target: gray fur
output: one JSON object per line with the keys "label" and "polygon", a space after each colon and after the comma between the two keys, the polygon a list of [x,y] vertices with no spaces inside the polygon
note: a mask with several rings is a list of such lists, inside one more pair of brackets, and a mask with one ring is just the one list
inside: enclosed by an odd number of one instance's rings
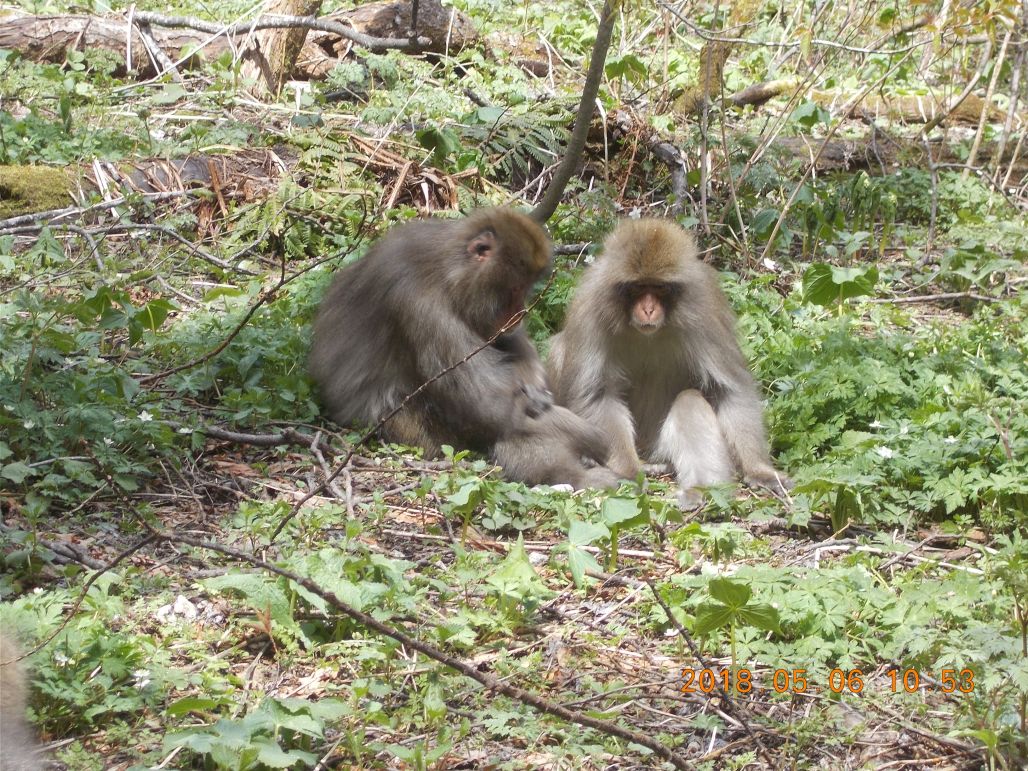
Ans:
{"label": "gray fur", "polygon": [[554,408],[539,355],[520,324],[472,356],[523,304],[526,293],[549,266],[550,246],[541,228],[526,217],[507,209],[484,209],[461,220],[422,220],[395,228],[376,243],[362,259],[340,271],[325,298],[316,321],[309,367],[330,416],[341,425],[374,426],[414,391],[453,364],[461,364],[428,386],[380,429],[385,440],[424,447],[432,455],[444,444],[491,454],[509,477],[530,483],[565,482],[578,486],[597,477],[588,473],[605,459],[606,449],[593,428],[567,410]]}
{"label": "gray fur", "polygon": [[[726,481],[739,472],[748,482],[776,486],[789,483],[771,465],[758,390],[736,340],[734,315],[720,287],[716,272],[698,259],[693,236],[673,223],[654,219],[624,220],[605,242],[603,254],[583,275],[569,309],[563,331],[554,338],[547,364],[557,403],[567,407],[608,435],[613,450],[607,465],[622,477],[634,477],[641,469],[640,455],[649,461],[671,461],[683,488]],[[665,285],[675,290],[665,305],[664,324],[645,333],[631,323],[631,310],[618,292],[618,286]]]}
{"label": "gray fur", "polygon": [[16,661],[21,654],[16,644],[5,635],[0,634],[0,699],[0,771],[34,771],[42,766],[42,758],[38,755],[39,750],[25,717],[26,701],[26,680],[20,662]]}

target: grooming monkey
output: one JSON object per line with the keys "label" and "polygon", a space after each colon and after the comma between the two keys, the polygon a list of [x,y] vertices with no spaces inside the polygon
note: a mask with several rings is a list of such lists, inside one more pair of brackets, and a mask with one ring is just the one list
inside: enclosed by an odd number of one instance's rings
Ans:
{"label": "grooming monkey", "polygon": [[[542,229],[523,214],[500,208],[480,210],[461,220],[433,220],[408,223],[389,232],[360,260],[340,271],[322,304],[315,325],[309,367],[332,419],[343,425],[375,425],[425,382],[429,384],[380,429],[385,440],[420,446],[435,455],[443,444],[489,453],[510,478],[532,484],[569,483],[576,487],[615,485],[617,476],[603,466],[608,447],[601,432],[564,408],[555,406],[546,381],[545,369],[528,335],[519,323],[486,345],[524,306],[529,290],[550,266],[550,245]],[[460,362],[440,379],[427,381]]]}
{"label": "grooming monkey", "polygon": [[26,685],[24,673],[17,659],[21,654],[16,644],[4,634],[0,634],[0,771],[35,771],[40,765],[32,735],[25,718]]}
{"label": "grooming monkey", "polygon": [[554,338],[547,364],[557,403],[564,405],[607,434],[612,446],[608,466],[619,475],[633,479],[641,469],[640,458],[673,464],[686,505],[699,500],[691,488],[732,480],[738,472],[749,483],[780,488],[790,483],[771,464],[758,391],[736,340],[734,316],[720,288],[716,272],[698,259],[694,238],[674,223],[655,219],[623,220],[605,242],[603,253],[583,275],[571,303],[562,332]]}

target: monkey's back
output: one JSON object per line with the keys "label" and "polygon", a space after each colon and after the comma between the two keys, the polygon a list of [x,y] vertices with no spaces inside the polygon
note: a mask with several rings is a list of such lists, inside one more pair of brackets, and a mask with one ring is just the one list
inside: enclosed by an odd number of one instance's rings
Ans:
{"label": "monkey's back", "polygon": [[[416,308],[425,303],[433,303],[441,281],[439,261],[430,249],[447,227],[446,222],[427,221],[410,223],[393,229],[375,243],[365,255],[356,262],[338,271],[320,307],[315,323],[308,369],[319,387],[323,401],[333,419],[343,425],[375,423],[422,383],[426,377],[418,369],[416,351],[417,339]],[[425,244],[427,249],[410,249],[410,244]]]}

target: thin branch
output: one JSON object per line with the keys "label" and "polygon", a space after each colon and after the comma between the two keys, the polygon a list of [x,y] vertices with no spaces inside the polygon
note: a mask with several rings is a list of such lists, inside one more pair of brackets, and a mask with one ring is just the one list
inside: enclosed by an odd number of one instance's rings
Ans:
{"label": "thin branch", "polygon": [[869,84],[843,107],[840,111],[840,117],[828,130],[814,157],[808,165],[782,209],[761,255],[760,262],[768,258],[783,223],[801,189],[822,156],[830,141],[843,124],[843,118],[848,115],[855,105],[859,104],[869,92],[877,88],[889,78],[911,55],[908,51],[905,55],[896,60],[890,68],[876,81]]}
{"label": "thin branch", "polygon": [[1000,302],[1003,298],[992,297],[968,291],[960,292],[942,293],[914,296],[883,298],[850,298],[851,302],[859,304],[860,302],[880,304],[894,304],[931,302],[962,299],[972,299],[977,301],[993,303]]}
{"label": "thin branch", "polygon": [[604,66],[614,27],[616,0],[605,0],[582,95],[573,130],[564,155],[541,201],[529,215],[537,222],[544,223],[553,215],[576,168],[586,143],[590,124],[604,70]]}
{"label": "thin branch", "polygon": [[[940,113],[926,123],[922,129],[922,133],[926,136],[935,128],[948,118],[966,99],[973,91],[982,76],[991,57],[992,47],[992,42],[988,41],[984,50],[977,69],[968,82],[962,92],[946,111]],[[983,111],[987,109],[988,105],[983,105]]]}
{"label": "thin branch", "polygon": [[[47,210],[0,220],[0,235],[4,234],[7,229],[25,225],[43,222],[48,224],[70,216],[81,216],[92,213],[107,210],[130,203],[129,198],[123,196],[93,205],[84,207],[75,206],[59,209]],[[180,190],[155,193],[132,194],[132,204],[140,199],[150,202],[159,202],[196,194],[194,190]]]}

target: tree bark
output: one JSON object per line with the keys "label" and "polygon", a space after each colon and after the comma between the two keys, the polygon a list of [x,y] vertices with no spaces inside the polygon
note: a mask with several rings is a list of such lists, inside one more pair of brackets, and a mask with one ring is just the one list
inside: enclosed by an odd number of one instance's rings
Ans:
{"label": "tree bark", "polygon": [[[256,80],[253,90],[255,96],[277,98],[286,82],[291,76],[308,34],[307,28],[265,29],[256,33],[254,43],[244,51],[241,71],[244,77]],[[268,13],[295,16],[316,16],[321,6],[321,0],[274,0]]]}

